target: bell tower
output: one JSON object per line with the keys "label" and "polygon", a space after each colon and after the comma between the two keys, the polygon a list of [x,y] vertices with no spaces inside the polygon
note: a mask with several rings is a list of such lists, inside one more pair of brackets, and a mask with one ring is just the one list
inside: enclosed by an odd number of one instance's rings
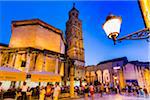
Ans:
{"label": "bell tower", "polygon": [[[67,55],[72,59],[75,61],[75,78],[77,73],[78,75],[76,76],[81,76],[78,74],[82,73],[85,63],[84,56],[84,48],[83,43],[82,28],[82,22],[79,18],[79,11],[75,8],[75,4],[73,4],[73,6],[71,10],[69,12],[69,18],[67,22],[66,23],[66,36],[67,46],[68,44],[67,49]],[[82,70],[80,70],[81,68]]]}

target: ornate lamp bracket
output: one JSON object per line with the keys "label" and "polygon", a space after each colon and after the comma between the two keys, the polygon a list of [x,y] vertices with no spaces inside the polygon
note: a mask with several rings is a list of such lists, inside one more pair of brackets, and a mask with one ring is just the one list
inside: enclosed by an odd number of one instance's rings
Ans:
{"label": "ornate lamp bracket", "polygon": [[146,28],[141,30],[140,30],[136,32],[134,32],[130,34],[120,38],[116,40],[116,41],[120,42],[124,40],[139,40],[146,39],[149,43],[150,41],[150,28]]}

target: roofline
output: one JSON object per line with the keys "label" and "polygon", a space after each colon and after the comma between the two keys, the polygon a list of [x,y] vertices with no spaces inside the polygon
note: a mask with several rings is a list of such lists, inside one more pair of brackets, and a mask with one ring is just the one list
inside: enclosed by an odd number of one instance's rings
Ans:
{"label": "roofline", "polygon": [[144,62],[136,60],[137,61],[130,61],[127,63],[133,64],[137,64],[135,63],[140,64],[150,64],[150,62]]}
{"label": "roofline", "polygon": [[13,20],[12,23],[14,26],[20,26],[29,25],[33,25],[38,24],[44,27],[47,25],[47,29],[48,28],[58,33],[62,33],[62,31],[60,29],[56,28],[53,26],[48,24],[41,20],[37,18],[36,19],[32,19],[22,20],[15,20],[17,21]]}
{"label": "roofline", "polygon": [[87,66],[84,67],[87,68],[98,67],[95,65],[89,65]]}
{"label": "roofline", "polygon": [[50,25],[43,21],[37,18],[38,19],[21,20],[14,21],[16,20],[12,21],[12,27],[24,26],[29,25],[39,25],[43,27],[56,33],[60,35],[61,35],[61,37],[65,45],[66,45],[66,41],[63,35],[62,29],[61,31],[60,29],[53,27],[55,26]]}
{"label": "roofline", "polygon": [[121,61],[116,59],[121,59],[126,58],[127,60],[127,57],[118,57],[120,58],[116,58],[108,60],[102,61],[97,64],[98,65],[110,62],[113,62],[113,60]]}
{"label": "roofline", "polygon": [[146,61],[147,62],[143,61],[145,62],[136,60],[134,61],[129,61],[129,63],[132,62],[144,63],[150,63],[150,62]]}
{"label": "roofline", "polygon": [[0,46],[3,46],[8,47],[9,45],[4,43],[0,43]]}

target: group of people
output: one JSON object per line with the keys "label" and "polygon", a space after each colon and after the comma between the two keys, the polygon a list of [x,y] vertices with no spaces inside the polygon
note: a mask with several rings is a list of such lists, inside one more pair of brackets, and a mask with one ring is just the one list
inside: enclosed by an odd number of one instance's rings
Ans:
{"label": "group of people", "polygon": [[[58,98],[61,92],[61,87],[60,89],[59,83],[55,83],[54,87],[53,85],[48,83],[47,86],[44,87],[44,86],[39,87],[39,86],[32,88],[28,87],[26,83],[27,82],[23,82],[23,85],[20,87],[16,89],[13,85],[14,88],[8,89],[7,92],[8,90],[12,93],[11,94],[13,93],[13,95],[15,98],[15,100],[32,100],[31,96],[32,97],[35,97],[40,100],[58,100]],[[0,81],[0,100],[3,100],[4,94],[3,87],[2,89],[2,84]]]}
{"label": "group of people", "polygon": [[51,84],[47,84],[47,86],[46,87],[42,86],[42,88],[40,90],[40,99],[38,100],[46,100],[44,99],[49,100],[58,100],[58,98],[61,92],[61,87],[60,89],[59,83],[55,83],[55,86],[54,86]]}
{"label": "group of people", "polygon": [[84,94],[85,100],[88,100],[88,96],[90,95],[92,99],[93,100],[94,100],[94,93],[99,93],[101,98],[105,92],[105,94],[118,94],[130,96],[141,96],[146,97],[150,96],[148,94],[148,92],[145,86],[144,87],[143,89],[139,87],[139,86],[132,83],[126,85],[124,89],[121,89],[119,85],[116,84],[116,85],[111,84],[107,83],[106,84],[100,83],[96,86],[92,84],[88,85],[85,85],[83,90],[84,92]]}
{"label": "group of people", "polygon": [[126,91],[125,94],[131,96],[129,95],[139,96],[143,96],[148,97],[149,95],[148,96],[148,91],[145,86],[142,88],[138,85],[133,83],[128,84],[126,85],[124,90]]}
{"label": "group of people", "polygon": [[[88,96],[90,95],[92,99],[93,100],[94,100],[94,93],[99,93],[101,98],[105,92],[105,94],[120,94],[129,96],[133,95],[134,96],[142,96],[149,97],[148,92],[145,86],[144,87],[143,89],[136,84],[132,83],[128,84],[126,84],[125,88],[121,89],[120,90],[120,86],[116,84],[115,85],[113,84],[108,83],[102,84],[104,83],[100,83],[96,85],[95,85],[91,83],[90,85],[86,85],[81,87],[75,87],[75,92],[79,95],[83,95],[85,96],[85,100],[88,100]],[[31,88],[28,87],[26,83],[27,82],[23,82],[23,85],[20,87],[16,89],[15,86],[11,86],[13,87],[8,90],[9,91],[14,92],[16,96],[16,100],[31,100],[31,96],[36,97],[40,100],[58,100],[58,98],[61,92],[64,91],[68,90],[68,93],[70,87],[66,87],[64,86],[61,88],[60,89],[59,83],[55,83],[55,85],[49,84],[48,82],[47,86],[44,87],[44,86],[39,87],[39,86]],[[3,91],[2,84],[0,81],[0,99],[4,98],[3,97]]]}
{"label": "group of people", "polygon": [[108,89],[106,88],[104,84],[100,84],[97,86],[95,86],[91,83],[90,85],[86,85],[84,86],[84,90],[85,100],[88,100],[88,96],[90,95],[92,99],[93,100],[94,100],[94,94],[95,92],[99,92],[101,97],[102,97],[103,92],[106,91],[104,92],[108,93]]}

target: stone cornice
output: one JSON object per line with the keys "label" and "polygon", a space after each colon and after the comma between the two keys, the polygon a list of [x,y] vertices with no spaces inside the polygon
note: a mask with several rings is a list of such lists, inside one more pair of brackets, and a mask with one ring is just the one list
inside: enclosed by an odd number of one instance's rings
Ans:
{"label": "stone cornice", "polygon": [[32,25],[38,25],[42,26],[42,27],[52,31],[60,35],[65,45],[66,45],[66,41],[63,35],[63,32],[59,29],[52,26],[39,19],[32,19],[30,20],[24,20],[16,21],[12,21],[12,29],[15,27],[23,26]]}

